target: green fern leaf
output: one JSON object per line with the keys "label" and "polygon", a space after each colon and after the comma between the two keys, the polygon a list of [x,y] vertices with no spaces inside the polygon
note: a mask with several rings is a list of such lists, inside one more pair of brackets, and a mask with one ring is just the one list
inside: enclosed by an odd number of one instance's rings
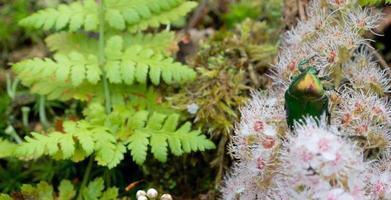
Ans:
{"label": "green fern leaf", "polygon": [[[175,137],[169,137],[168,140],[169,145],[172,153],[177,156],[179,156],[183,154],[183,151],[181,147],[181,141],[179,138]],[[177,123],[179,119],[179,115],[170,115],[167,119],[163,127],[163,130],[168,132],[172,132],[175,131],[177,124]]]}
{"label": "green fern leaf", "polygon": [[26,141],[16,148],[18,157],[26,159],[35,159],[47,155],[60,159],[71,159],[77,162],[81,160],[95,152],[95,159],[99,165],[106,166],[111,168],[117,165],[123,158],[126,148],[122,143],[117,143],[116,138],[110,133],[107,130],[104,126],[98,126],[92,125],[85,121],[74,122],[66,121],[63,125],[65,133],[54,132],[47,135],[48,136],[36,133],[32,133],[32,137],[26,136]]}
{"label": "green fern leaf", "polygon": [[[89,82],[93,84],[97,84],[98,82],[101,78],[102,71],[101,70],[97,65],[93,64],[88,64],[86,65],[87,73],[86,77]],[[95,63],[99,62],[96,60],[94,60],[89,63]]]}
{"label": "green fern leaf", "polygon": [[[46,182],[42,181],[34,186],[35,185],[26,184],[22,185],[21,189],[18,193],[22,199],[41,200],[70,200],[75,198],[76,194],[75,186],[68,180],[62,180],[58,188],[58,194],[54,193],[53,187]],[[92,181],[80,192],[82,199],[87,200],[98,200],[96,199],[105,200],[113,200],[117,199],[118,193],[118,188],[112,187],[105,190],[104,183],[102,178],[97,178]],[[0,200],[12,200],[11,196],[4,194],[0,194]]]}
{"label": "green fern leaf", "polygon": [[168,145],[167,142],[167,138],[162,134],[152,134],[150,139],[151,151],[155,158],[161,162],[166,162],[167,160],[167,149]]}
{"label": "green fern leaf", "polygon": [[56,33],[49,36],[45,39],[46,44],[50,50],[56,53],[65,54],[65,55],[70,53],[74,51],[80,52],[84,52],[86,54],[97,55],[98,53],[98,44],[96,40],[96,39],[89,37],[85,34],[78,33],[74,33],[60,32],[61,33]]}
{"label": "green fern leaf", "polygon": [[115,28],[120,30],[124,30],[126,26],[125,21],[119,10],[113,9],[108,9],[106,13],[106,21],[108,21],[111,26]]}
{"label": "green fern leaf", "polygon": [[142,84],[146,84],[148,73],[149,66],[144,63],[138,63],[135,73],[135,77],[138,82]]}
{"label": "green fern leaf", "polygon": [[135,68],[136,64],[132,61],[128,60],[124,61],[123,61],[120,66],[120,70],[123,80],[125,84],[131,85],[133,84],[135,80],[134,76],[135,72]]}
{"label": "green fern leaf", "polygon": [[13,198],[10,198],[12,197],[6,194],[0,194],[0,200],[13,200]]}
{"label": "green fern leaf", "polygon": [[[98,67],[97,58],[93,55],[89,55],[87,57],[80,53],[74,51],[67,55],[63,54],[57,54],[54,56],[54,60],[48,59],[39,59],[37,58],[20,62],[14,65],[13,69],[18,75],[24,85],[32,87],[35,85],[35,91],[40,94],[48,94],[51,88],[50,85],[46,85],[46,81],[52,82],[52,84],[62,84],[63,87],[67,87],[69,80],[75,88],[85,82],[89,82],[95,84],[99,80],[98,78],[101,73],[100,69]],[[91,71],[95,73],[92,75],[86,76],[87,72]],[[45,82],[46,88],[40,88],[42,82]]]}
{"label": "green fern leaf", "polygon": [[[123,41],[119,39],[119,36],[113,36],[109,41],[107,45],[106,52],[108,61],[104,70],[108,72],[108,79],[113,83],[120,83],[117,81],[132,84],[135,80],[140,83],[145,84],[148,78],[156,85],[160,84],[160,77],[168,84],[178,83],[182,83],[186,81],[193,80],[195,77],[195,72],[190,68],[175,61],[171,58],[167,58],[161,54],[155,52],[151,49],[146,48],[142,46],[136,45],[126,48],[123,52],[119,52],[122,48]],[[118,59],[120,56],[121,60]]]}
{"label": "green fern leaf", "polygon": [[104,182],[102,178],[98,178],[88,184],[87,188],[86,188],[82,191],[82,195],[84,200],[94,200],[99,199],[99,198],[102,194],[104,187]]}
{"label": "green fern leaf", "polygon": [[176,48],[175,33],[176,32],[170,31],[162,31],[162,32],[155,34],[148,34],[140,33],[132,35],[124,35],[123,37],[125,46],[134,45],[138,45],[143,47],[144,48],[150,49],[157,53],[167,56],[171,55],[173,50]]}
{"label": "green fern leaf", "polygon": [[122,78],[121,75],[121,69],[120,62],[116,61],[110,61],[106,63],[105,68],[106,73],[107,77],[111,83],[121,83]]}
{"label": "green fern leaf", "polygon": [[[36,138],[32,138],[28,136],[25,137],[26,142],[21,145],[21,147],[17,148],[16,151],[16,155],[27,159],[32,159],[40,157],[44,155],[47,142],[47,137],[44,136],[34,132],[30,134]],[[59,151],[57,150],[59,149],[54,150],[51,148],[46,149],[51,152],[50,153]]]}
{"label": "green fern leaf", "polygon": [[[54,51],[61,52],[54,55],[54,59],[41,59],[37,58],[23,61],[14,65],[13,69],[24,85],[31,87],[31,92],[43,95],[47,95],[48,99],[52,99],[67,100],[71,98],[85,100],[97,95],[96,90],[100,91],[101,77],[102,71],[99,66],[97,57],[95,55],[71,50],[77,44],[73,44],[63,50],[59,50],[56,37],[60,38],[65,37],[63,33],[48,40]],[[196,73],[192,69],[175,61],[171,58],[167,58],[160,53],[156,53],[152,50],[138,45],[128,47],[123,50],[124,42],[121,36],[113,36],[107,40],[105,52],[107,61],[104,67],[108,78],[111,83],[122,84],[120,83],[130,84],[141,83],[145,84],[149,80],[156,85],[160,84],[161,80],[169,84],[180,83],[194,79]],[[95,45],[93,42],[87,42],[86,46],[78,48],[92,53]],[[78,42],[75,39],[74,43]]]}
{"label": "green fern leaf", "polygon": [[75,126],[76,124],[74,123],[64,122],[63,127],[64,127],[64,131],[69,133],[73,133],[73,135],[79,142],[86,155],[88,155],[92,154],[95,148],[95,143],[93,138],[88,130],[89,126],[89,124],[84,121],[82,121],[78,124],[80,128],[79,129]]}
{"label": "green fern leaf", "polygon": [[148,143],[151,147],[151,151],[155,158],[162,162],[167,161],[168,147],[170,147],[172,153],[177,156],[183,154],[183,152],[202,151],[215,148],[215,145],[203,135],[200,134],[200,131],[192,131],[190,123],[186,123],[176,130],[179,122],[179,115],[175,114],[172,114],[168,116],[160,113],[155,112],[148,116],[145,111],[143,111],[128,117],[129,121],[127,125],[128,131],[131,135],[128,140],[128,148],[131,152],[133,158],[137,164],[142,164],[145,160],[147,155]]}
{"label": "green fern leaf", "polygon": [[46,182],[40,182],[34,187],[31,185],[26,184],[22,185],[21,189],[21,193],[22,193],[24,198],[27,199],[32,199],[49,200],[53,200],[53,187]]}
{"label": "green fern leaf", "polygon": [[[20,21],[19,25],[27,27],[32,27],[38,29],[43,28],[41,29],[48,30],[53,28],[59,30],[63,29],[68,26],[70,31],[78,31],[84,24],[87,30],[96,30],[97,24],[97,19],[97,4],[92,0],[87,0],[83,3],[79,2],[75,2],[68,5],[63,4],[58,6],[56,9],[52,8],[45,9],[37,12],[26,18]],[[86,24],[92,22],[92,24]]]}
{"label": "green fern leaf", "polygon": [[99,199],[102,200],[116,200],[118,196],[118,189],[113,187],[114,188],[109,188],[105,191],[103,193],[101,198]]}
{"label": "green fern leaf", "polygon": [[152,0],[135,0],[131,1],[123,0],[107,0],[108,9],[113,9],[119,11],[120,15],[116,12],[112,18],[105,18],[112,26],[122,30],[123,26],[123,21],[125,21],[130,31],[135,32],[144,30],[150,27],[157,27],[163,24],[168,24],[179,19],[183,17],[197,5],[195,2],[180,0],[162,0],[158,1]]}
{"label": "green fern leaf", "polygon": [[135,131],[128,140],[129,143],[128,148],[131,152],[132,157],[135,162],[140,165],[145,162],[147,154],[148,146],[149,142],[148,137],[149,139],[150,135],[139,131]]}
{"label": "green fern leaf", "polygon": [[105,50],[106,57],[111,60],[119,60],[122,54],[123,44],[123,40],[121,36],[115,35],[117,36],[114,36],[110,37],[106,43]]}
{"label": "green fern leaf", "polygon": [[62,156],[62,158],[65,159],[71,158],[75,151],[75,143],[73,139],[73,135],[69,134],[64,134],[60,140],[58,140],[58,143],[62,151],[61,150]]}
{"label": "green fern leaf", "polygon": [[[98,43],[96,39],[89,36],[85,34],[79,33],[59,32],[48,36],[45,41],[50,50],[56,53],[67,54],[73,51],[82,52],[87,54],[98,55]],[[142,33],[134,34],[130,34],[126,33],[121,35],[123,42],[123,46],[138,45],[144,48],[150,49],[157,53],[160,53],[168,56],[172,53],[171,51],[176,48],[175,32],[171,31],[164,31],[154,34],[146,34]],[[117,36],[108,33],[108,38],[112,38],[112,36]]]}
{"label": "green fern leaf", "polygon": [[384,2],[384,3],[389,4],[391,3],[391,0],[383,0],[385,1],[381,0],[359,0],[360,5],[364,6],[367,5],[371,5],[380,4]]}
{"label": "green fern leaf", "polygon": [[70,181],[68,180],[62,180],[59,186],[59,195],[58,200],[69,200],[73,199],[76,195],[76,192],[74,187]]}
{"label": "green fern leaf", "polygon": [[[147,5],[151,10],[151,7],[160,7],[160,9],[155,9],[153,15],[149,15],[149,13],[144,11],[139,7],[138,11],[140,16],[138,20],[130,17],[126,17],[127,21],[131,23],[130,24],[128,30],[132,32],[135,32],[140,30],[144,30],[150,27],[156,28],[163,24],[167,25],[178,20],[183,17],[194,8],[197,6],[197,3],[192,1],[183,1],[181,0],[177,1],[163,0],[158,2],[154,1],[148,1]],[[158,5],[152,5],[153,3]]]}
{"label": "green fern leaf", "polygon": [[73,85],[75,86],[79,86],[86,78],[86,70],[85,65],[83,62],[72,67],[71,74],[71,80]]}
{"label": "green fern leaf", "polygon": [[[135,0],[131,1],[125,0],[106,0],[106,5],[105,21],[113,28],[119,30],[124,30],[126,27],[133,32],[145,30],[150,27],[158,27],[162,24],[168,24],[177,21],[183,17],[195,7],[197,3],[192,1],[174,0]],[[72,32],[78,31],[83,28],[87,31],[96,31],[99,25],[98,18],[98,8],[97,3],[93,0],[86,0],[82,2],[75,2],[68,5],[62,4],[55,8],[50,8],[39,11],[20,21],[20,25],[33,28],[47,30],[51,29],[60,30],[67,28]]]}
{"label": "green fern leaf", "polygon": [[121,143],[117,143],[115,137],[102,127],[103,128],[95,128],[93,136],[95,141],[96,149],[97,149],[95,159],[100,165],[105,166],[111,168],[117,165],[123,158],[123,154],[124,154],[126,150],[125,146]]}
{"label": "green fern leaf", "polygon": [[9,157],[13,155],[16,149],[17,145],[6,140],[4,140],[0,139],[0,158],[2,158]]}

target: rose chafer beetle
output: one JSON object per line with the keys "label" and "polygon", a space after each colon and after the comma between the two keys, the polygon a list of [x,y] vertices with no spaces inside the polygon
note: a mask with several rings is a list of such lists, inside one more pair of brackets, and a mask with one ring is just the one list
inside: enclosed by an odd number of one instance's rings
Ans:
{"label": "rose chafer beetle", "polygon": [[303,60],[298,64],[298,68],[301,73],[297,76],[293,78],[291,83],[285,93],[285,105],[287,121],[288,126],[292,128],[294,124],[294,122],[299,120],[306,116],[311,116],[319,119],[324,113],[328,119],[330,116],[328,109],[329,100],[326,94],[322,83],[319,77],[317,76],[318,72],[314,66],[309,66],[303,69],[303,66],[309,63],[309,60]]}

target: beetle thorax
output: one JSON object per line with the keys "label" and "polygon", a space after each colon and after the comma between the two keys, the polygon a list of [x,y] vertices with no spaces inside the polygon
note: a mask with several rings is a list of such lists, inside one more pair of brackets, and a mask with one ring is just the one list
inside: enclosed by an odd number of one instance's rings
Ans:
{"label": "beetle thorax", "polygon": [[297,95],[318,98],[323,96],[324,94],[324,90],[322,85],[319,79],[315,74],[309,72],[305,72],[301,74],[294,80],[289,88],[290,93],[296,96]]}

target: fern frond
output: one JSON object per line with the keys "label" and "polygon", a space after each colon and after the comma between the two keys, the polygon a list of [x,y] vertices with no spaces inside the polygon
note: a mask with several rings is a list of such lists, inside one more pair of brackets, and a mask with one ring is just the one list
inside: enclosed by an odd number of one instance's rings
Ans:
{"label": "fern frond", "polygon": [[27,184],[22,185],[21,190],[22,196],[23,194],[23,199],[39,199],[52,200],[53,198],[53,187],[46,182],[43,181],[43,182],[38,183],[35,187],[31,185]]}
{"label": "fern frond", "polygon": [[391,0],[359,0],[360,5],[372,5],[379,4],[384,2],[386,4],[391,4]]}
{"label": "fern frond", "polygon": [[[193,1],[173,0],[167,0],[155,1],[151,0],[146,3],[148,8],[148,5],[151,10],[151,15],[141,9],[135,9],[131,11],[125,11],[124,16],[127,22],[130,24],[128,30],[132,32],[136,32],[142,30],[144,30],[150,27],[156,28],[163,24],[167,25],[178,20],[183,17],[194,8],[197,6],[197,3]],[[128,14],[130,13],[134,13],[135,10],[137,14]],[[138,0],[142,2],[144,0]],[[138,15],[139,16],[133,16]]]}
{"label": "fern frond", "polygon": [[98,163],[99,165],[106,166],[110,168],[112,168],[119,164],[121,160],[122,160],[124,156],[123,155],[126,151],[126,147],[121,143],[116,141],[116,139],[112,134],[108,134],[106,130],[102,127],[95,131],[93,135],[95,141],[96,153],[95,159]]}
{"label": "fern frond", "polygon": [[[197,4],[196,2],[181,0],[131,0],[106,0],[106,7],[105,20],[113,29],[124,30],[127,26],[133,32],[145,30],[150,27],[157,27],[163,24],[169,24],[183,17],[194,8]],[[42,10],[20,21],[20,25],[27,27],[31,27],[39,29],[48,30],[52,29],[59,30],[67,28],[72,32],[78,31],[83,28],[87,31],[96,31],[99,24],[98,17],[98,8],[97,3],[93,0],[85,0],[84,3],[79,2],[75,2],[68,5],[62,4],[55,8],[50,8]]]}
{"label": "fern frond", "polygon": [[167,56],[172,54],[172,51],[174,51],[176,47],[177,43],[175,40],[175,32],[169,31],[162,31],[162,32],[155,34],[143,34],[141,33],[130,35],[129,34],[123,35],[125,46],[134,45],[142,46],[143,48],[147,48],[152,50],[157,53],[162,54]]}
{"label": "fern frond", "polygon": [[[88,36],[88,35],[80,33],[60,32],[48,36],[45,41],[49,49],[54,53],[67,54],[71,53],[72,51],[83,52],[86,54],[98,55],[98,41],[94,38]],[[176,48],[175,33],[171,31],[164,31],[154,34],[144,34],[140,33],[136,34],[132,34],[126,33],[121,35],[124,41],[124,46],[137,45],[150,49],[157,53],[166,55],[170,55],[172,50]],[[114,35],[108,33],[108,38]]]}
{"label": "fern frond", "polygon": [[105,191],[103,193],[100,199],[101,200],[116,200],[118,196],[118,188],[112,187],[110,188],[109,188]]}
{"label": "fern frond", "polygon": [[74,51],[78,52],[82,52],[85,54],[98,55],[98,44],[96,39],[90,37],[85,34],[79,33],[75,33],[59,32],[61,33],[56,33],[48,36],[45,40],[46,44],[51,51],[53,52],[67,55]]}
{"label": "fern frond", "polygon": [[22,81],[22,83],[28,86],[32,86],[42,81],[46,81],[48,80],[65,84],[71,84],[75,87],[80,85],[86,81],[95,84],[100,80],[100,74],[102,73],[98,66],[98,62],[96,56],[91,54],[87,55],[74,51],[70,52],[72,53],[66,54],[58,54],[54,55],[54,59],[44,58],[46,59],[41,59],[37,58],[23,61],[16,64],[12,67]]}
{"label": "fern frond", "polygon": [[58,200],[69,200],[73,199],[76,195],[76,192],[74,187],[72,183],[68,180],[62,180],[58,188],[59,192]]}
{"label": "fern frond", "polygon": [[151,152],[157,160],[164,162],[167,160],[168,148],[169,147],[172,153],[177,156],[194,151],[202,151],[215,148],[214,144],[198,131],[191,131],[191,123],[186,123],[177,128],[179,124],[179,115],[177,114],[166,115],[155,112],[151,114],[145,111],[141,111],[129,117],[126,132],[130,133],[131,135],[128,140],[128,147],[131,152],[133,158],[136,163],[141,164],[145,161],[147,155],[148,143],[151,147]]}
{"label": "fern frond", "polygon": [[[19,194],[21,199],[42,200],[71,200],[75,198],[76,194],[75,186],[68,180],[62,180],[58,188],[58,193],[54,193],[53,186],[48,184],[47,182],[43,181],[35,185],[26,184],[22,185],[21,190],[18,194]],[[118,198],[118,188],[113,187],[105,189],[104,182],[102,178],[97,178],[92,181],[80,192],[83,200],[114,200]],[[12,200],[11,196],[4,194],[0,194],[0,200]]]}
{"label": "fern frond", "polygon": [[13,69],[25,86],[31,87],[31,92],[43,95],[47,95],[49,99],[67,100],[73,98],[84,100],[89,96],[96,93],[100,89],[96,89],[93,85],[97,84],[101,79],[101,74],[102,72],[98,66],[96,56],[90,54],[84,55],[74,51],[68,54],[58,54],[54,55],[54,59],[45,58],[45,59],[36,58],[23,61],[13,65]]}
{"label": "fern frond", "polygon": [[215,145],[197,130],[191,130],[191,123],[187,122],[183,124],[180,124],[179,114],[173,114],[173,111],[165,113],[155,112],[149,107],[135,106],[131,104],[124,106],[116,106],[111,114],[105,118],[110,122],[104,121],[101,117],[104,112],[103,106],[100,104],[91,104],[85,113],[88,119],[93,121],[94,116],[99,119],[96,122],[104,124],[106,123],[120,125],[114,129],[120,130],[117,134],[118,138],[126,144],[134,160],[138,164],[142,164],[146,159],[148,152],[148,146],[151,146],[151,151],[154,157],[161,162],[166,162],[168,155],[168,149],[170,149],[172,154],[179,156],[185,153],[197,151],[203,151],[215,148]]}
{"label": "fern frond", "polygon": [[0,194],[0,200],[13,200],[13,198],[10,198],[12,197],[6,194]]}
{"label": "fern frond", "polygon": [[41,10],[22,20],[21,20],[19,24],[26,27],[32,27],[37,29],[50,30],[50,29],[61,30],[67,28],[71,31],[76,31],[80,30],[84,26],[84,30],[91,31],[96,30],[98,26],[98,8],[96,2],[93,0],[86,0],[82,2],[74,2],[68,5],[62,4],[55,8],[50,8]]}
{"label": "fern frond", "polygon": [[26,142],[22,143],[16,150],[17,156],[23,159],[35,159],[46,155],[61,159],[71,159],[76,162],[81,160],[95,152],[95,159],[99,165],[106,166],[111,168],[117,165],[123,158],[123,154],[126,149],[124,145],[117,142],[114,136],[103,126],[93,126],[85,121],[81,121],[77,122],[64,122],[64,133],[54,132],[47,135],[36,133],[32,133],[32,137],[29,136],[25,137]]}
{"label": "fern frond", "polygon": [[[85,114],[88,121],[84,120],[76,122],[68,121],[64,122],[63,127],[64,132],[54,132],[46,135],[35,133],[30,136],[24,137],[26,141],[17,147],[16,152],[17,157],[24,159],[35,159],[47,155],[59,159],[71,159],[76,162],[84,159],[93,154],[95,159],[99,165],[106,166],[110,168],[115,167],[123,158],[126,151],[126,145],[137,164],[142,164],[147,157],[148,145],[150,145],[153,156],[161,162],[166,162],[168,154],[168,148],[170,148],[172,153],[177,156],[194,151],[202,151],[215,148],[214,144],[197,130],[192,130],[189,122],[180,125],[178,114],[166,114],[145,110],[139,110],[140,107],[135,108],[127,106],[116,106],[111,114],[106,115],[102,105],[93,103],[86,110]],[[113,125],[107,127],[108,123]]]}
{"label": "fern frond", "polygon": [[150,111],[148,112],[159,111],[160,113],[167,114],[174,113],[176,109],[174,109],[164,101],[163,102],[163,97],[164,95],[160,92],[152,87],[148,87],[145,85],[137,85],[133,86],[130,93],[129,94],[128,98],[132,100],[127,103],[127,107],[131,107],[136,109]]}
{"label": "fern frond", "polygon": [[102,194],[104,187],[104,182],[102,178],[98,178],[89,183],[87,188],[85,188],[82,192],[83,199],[90,200],[98,199]]}
{"label": "fern frond", "polygon": [[0,158],[2,158],[9,157],[13,155],[15,150],[17,146],[15,143],[12,143],[6,140],[0,139]]}
{"label": "fern frond", "polygon": [[160,54],[156,54],[153,50],[145,48],[139,45],[133,45],[124,49],[123,39],[119,36],[113,36],[108,41],[106,45],[107,64],[105,65],[105,69],[108,78],[111,83],[119,83],[123,82],[126,84],[132,84],[136,82],[143,84],[147,83],[147,78],[149,78],[153,84],[158,85],[162,78],[168,85],[177,82],[182,83],[195,78],[195,72],[190,68]]}
{"label": "fern frond", "polygon": [[[67,100],[71,98],[75,98],[85,100],[91,94],[96,93],[98,86],[97,84],[101,84],[101,77],[102,71],[99,66],[97,57],[93,53],[96,44],[90,40],[76,44],[80,40],[88,39],[76,34],[58,34],[48,38],[48,43],[52,50],[60,52],[55,54],[53,59],[46,58],[42,59],[38,58],[23,61],[18,63],[13,66],[13,70],[18,76],[23,84],[31,88],[31,92],[43,95],[47,95],[49,99],[54,99]],[[124,49],[124,39],[120,36],[114,36],[107,39],[105,51],[107,61],[104,69],[108,78],[111,83],[131,85],[137,83],[145,84],[149,80],[156,85],[160,84],[161,79],[168,84],[181,83],[194,79],[196,73],[191,68],[175,61],[171,58],[140,45],[131,45]],[[60,50],[61,38],[68,38],[69,46]],[[83,53],[72,50],[78,47]],[[151,41],[148,45],[152,45],[157,41]],[[161,35],[162,39],[168,37]],[[153,38],[148,36],[143,39]],[[135,39],[133,43],[137,43]]]}
{"label": "fern frond", "polygon": [[104,182],[102,178],[96,178],[96,179],[90,182],[86,188],[82,191],[82,195],[83,199],[88,200],[97,200],[95,199],[104,200],[116,200],[118,197],[118,188],[113,187],[105,189],[104,184]]}

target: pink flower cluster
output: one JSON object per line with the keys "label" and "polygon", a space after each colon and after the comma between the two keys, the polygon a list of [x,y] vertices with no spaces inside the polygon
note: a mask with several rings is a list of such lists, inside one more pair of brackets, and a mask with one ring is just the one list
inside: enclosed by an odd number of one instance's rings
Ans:
{"label": "pink flower cluster", "polygon": [[[389,100],[383,95],[391,91],[390,70],[380,68],[373,58],[373,49],[362,36],[365,31],[373,31],[382,16],[374,10],[360,8],[356,0],[313,0],[307,11],[308,19],[298,22],[296,27],[284,34],[281,48],[272,78],[274,82],[273,87],[266,92],[254,93],[252,99],[242,111],[242,116],[228,149],[234,159],[234,163],[224,180],[221,190],[221,199],[228,200],[379,200],[391,199],[391,163],[390,150],[391,110]],[[335,87],[336,92],[328,92],[330,102],[331,124],[327,124],[325,118],[319,119],[308,118],[296,124],[292,131],[286,126],[284,106],[284,93],[294,76],[300,73],[297,64],[304,60],[309,60],[310,65],[317,67],[319,77],[328,77],[327,82]]]}
{"label": "pink flower cluster", "polygon": [[287,197],[296,197],[300,199],[366,199],[365,184],[368,163],[364,162],[361,150],[347,140],[339,136],[342,134],[337,131],[335,127],[329,127],[324,122],[319,122],[309,118],[302,123],[306,125],[297,124],[294,133],[288,136],[286,142],[280,152],[280,160],[281,164],[278,170],[282,174],[278,174],[275,178],[276,189],[273,196],[279,196],[283,194]]}

